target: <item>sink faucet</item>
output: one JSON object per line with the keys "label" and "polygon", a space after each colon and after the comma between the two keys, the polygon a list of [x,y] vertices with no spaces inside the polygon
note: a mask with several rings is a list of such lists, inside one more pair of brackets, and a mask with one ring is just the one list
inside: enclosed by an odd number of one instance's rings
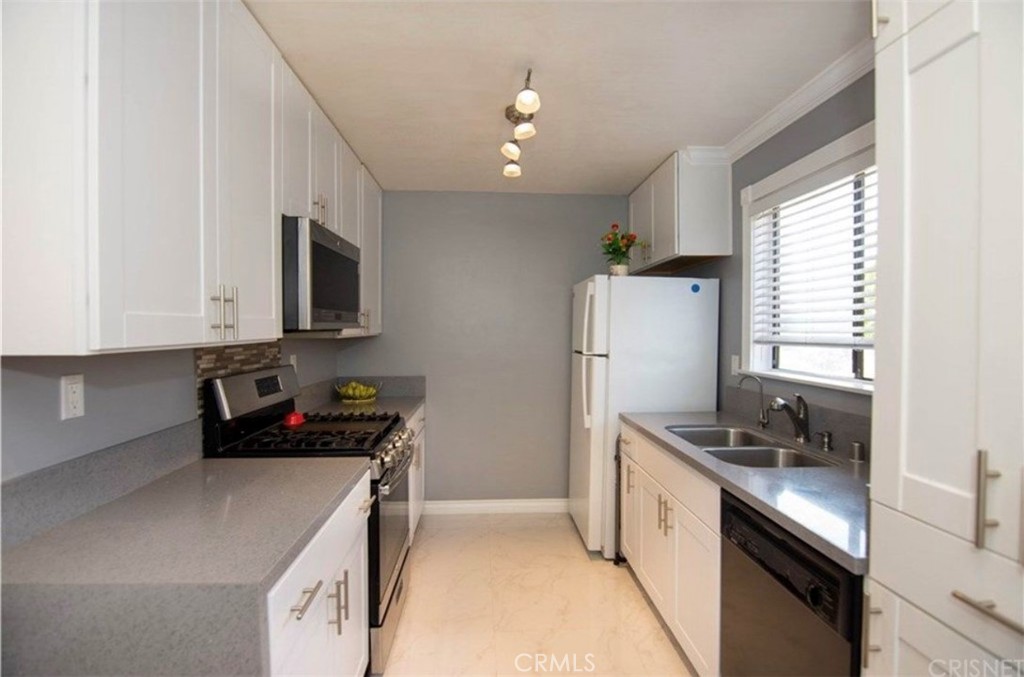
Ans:
{"label": "sink faucet", "polygon": [[760,406],[757,420],[759,427],[763,429],[767,427],[769,420],[768,410],[765,406],[764,401],[764,396],[763,383],[759,377],[751,374],[741,376],[736,386],[741,387],[745,380],[750,379],[754,380],[758,384],[760,395]]}
{"label": "sink faucet", "polygon": [[784,399],[780,397],[775,397],[769,405],[769,409],[773,411],[785,411],[789,417],[794,427],[796,441],[802,443],[807,442],[810,436],[809,429],[809,419],[808,408],[805,400],[797,393],[794,394],[796,406],[795,409]]}

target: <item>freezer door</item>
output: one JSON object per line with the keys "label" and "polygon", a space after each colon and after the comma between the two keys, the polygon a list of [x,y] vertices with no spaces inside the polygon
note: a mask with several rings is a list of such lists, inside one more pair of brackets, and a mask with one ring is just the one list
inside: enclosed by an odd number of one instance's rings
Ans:
{"label": "freezer door", "polygon": [[573,313],[572,350],[577,353],[603,355],[607,354],[608,336],[608,276],[595,276],[577,284],[573,289]]}
{"label": "freezer door", "polygon": [[603,526],[602,495],[605,469],[604,454],[605,446],[607,358],[586,356],[574,353],[572,357],[572,384],[569,467],[569,506],[571,515],[588,550],[600,551]]}

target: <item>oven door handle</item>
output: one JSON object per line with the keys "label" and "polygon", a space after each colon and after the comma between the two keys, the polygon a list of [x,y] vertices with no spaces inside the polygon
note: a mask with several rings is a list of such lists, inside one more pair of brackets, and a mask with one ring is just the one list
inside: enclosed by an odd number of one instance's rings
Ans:
{"label": "oven door handle", "polygon": [[378,488],[379,494],[383,496],[389,496],[393,487],[397,487],[405,478],[412,463],[413,457],[411,454],[402,464],[388,473],[388,481],[380,484]]}

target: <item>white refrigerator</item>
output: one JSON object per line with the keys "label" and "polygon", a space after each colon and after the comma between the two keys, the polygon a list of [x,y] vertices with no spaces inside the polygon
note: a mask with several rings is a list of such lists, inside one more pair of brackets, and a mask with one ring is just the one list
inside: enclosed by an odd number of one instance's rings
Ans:
{"label": "white refrigerator", "polygon": [[602,275],[593,277],[573,286],[573,305],[569,510],[588,550],[601,551],[605,558],[614,558],[616,548],[616,475],[615,454],[620,412],[712,411],[716,409],[719,284],[717,279],[670,278]]}

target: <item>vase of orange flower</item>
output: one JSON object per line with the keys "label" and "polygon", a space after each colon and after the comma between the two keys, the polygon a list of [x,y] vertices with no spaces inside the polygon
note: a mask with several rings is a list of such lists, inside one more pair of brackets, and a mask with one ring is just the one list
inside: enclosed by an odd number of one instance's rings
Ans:
{"label": "vase of orange flower", "polygon": [[601,238],[602,249],[605,256],[610,265],[610,274],[614,276],[621,276],[628,275],[629,269],[630,251],[638,242],[636,233],[621,233],[619,224],[613,223],[609,231]]}

